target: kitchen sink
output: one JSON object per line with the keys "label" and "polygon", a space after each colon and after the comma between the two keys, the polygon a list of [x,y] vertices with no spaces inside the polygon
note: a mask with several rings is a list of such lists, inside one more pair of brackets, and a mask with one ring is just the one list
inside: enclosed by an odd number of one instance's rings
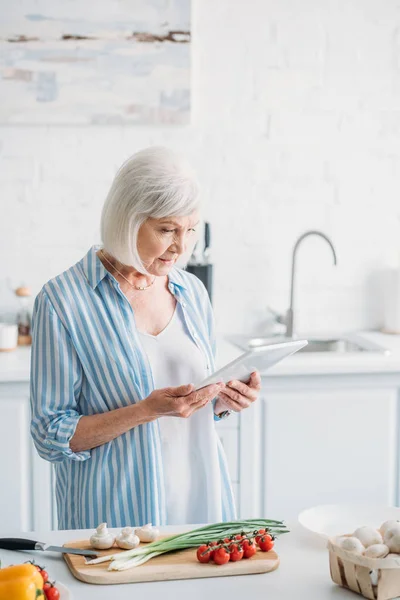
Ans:
{"label": "kitchen sink", "polygon": [[297,353],[324,353],[339,354],[358,353],[362,352],[369,353],[376,353],[386,355],[390,354],[389,350],[356,334],[347,334],[339,337],[324,337],[304,336],[301,338],[289,338],[282,335],[253,337],[240,335],[227,336],[227,340],[242,349],[247,350],[260,348],[266,345],[275,344],[291,341],[295,339],[308,339],[308,345],[302,348]]}

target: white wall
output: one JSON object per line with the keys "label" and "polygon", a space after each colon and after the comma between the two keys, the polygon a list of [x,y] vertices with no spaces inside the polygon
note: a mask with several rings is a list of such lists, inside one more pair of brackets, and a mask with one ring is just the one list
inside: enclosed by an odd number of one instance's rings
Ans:
{"label": "white wall", "polygon": [[212,223],[215,282],[215,307],[218,329],[223,332],[257,330],[265,321],[267,304],[283,311],[288,305],[291,249],[297,237],[306,230],[319,228],[332,238],[340,261],[335,270],[328,246],[319,238],[309,238],[299,252],[297,287],[298,328],[315,331],[378,327],[381,322],[379,275],[388,260],[400,254],[400,7],[397,0],[302,0],[217,0],[193,0],[192,25],[192,124],[186,128],[54,127],[4,127],[0,129],[0,309],[4,313],[13,308],[14,299],[7,286],[27,282],[37,293],[44,282],[81,258],[91,244],[99,242],[98,224],[101,207],[116,168],[130,154],[147,145],[164,144],[185,151],[197,169],[203,185],[206,218]]}

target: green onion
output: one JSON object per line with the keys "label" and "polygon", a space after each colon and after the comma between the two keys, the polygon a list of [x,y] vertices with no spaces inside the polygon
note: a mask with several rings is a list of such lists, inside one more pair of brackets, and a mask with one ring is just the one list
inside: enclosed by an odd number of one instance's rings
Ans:
{"label": "green onion", "polygon": [[289,532],[283,521],[260,519],[250,519],[230,522],[222,522],[214,524],[210,524],[191,531],[175,535],[152,542],[134,549],[105,556],[88,561],[87,564],[97,564],[111,561],[108,570],[123,570],[140,565],[154,557],[166,553],[195,547],[213,541],[217,541],[231,535],[238,534],[253,535],[260,529],[266,529],[268,533],[276,537],[281,534]]}

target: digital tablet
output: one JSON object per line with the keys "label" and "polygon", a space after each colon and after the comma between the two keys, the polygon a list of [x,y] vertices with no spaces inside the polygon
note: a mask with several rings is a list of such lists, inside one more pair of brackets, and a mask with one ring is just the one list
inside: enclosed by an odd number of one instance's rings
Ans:
{"label": "digital tablet", "polygon": [[241,355],[233,361],[216,371],[194,387],[197,390],[208,385],[222,381],[225,383],[235,379],[246,383],[250,378],[252,372],[257,371],[261,372],[266,370],[290,355],[296,352],[308,344],[308,340],[298,340],[294,341],[269,345],[250,350]]}

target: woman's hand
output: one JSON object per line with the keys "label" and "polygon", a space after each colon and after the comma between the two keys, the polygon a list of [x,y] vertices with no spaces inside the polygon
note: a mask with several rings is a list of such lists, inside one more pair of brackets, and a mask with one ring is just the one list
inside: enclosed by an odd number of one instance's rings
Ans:
{"label": "woman's hand", "polygon": [[172,387],[154,390],[141,404],[147,407],[149,414],[154,419],[164,416],[171,416],[184,418],[188,418],[196,411],[202,408],[209,402],[214,399],[225,386],[223,383],[218,384],[211,384],[195,392],[193,384],[185,385],[177,387]]}
{"label": "woman's hand", "polygon": [[225,410],[231,410],[237,412],[249,407],[252,403],[258,399],[259,392],[261,388],[261,378],[259,372],[257,370],[251,374],[250,380],[246,383],[241,382],[237,380],[233,380],[227,383],[223,390],[219,392],[214,410],[215,414],[219,414]]}

